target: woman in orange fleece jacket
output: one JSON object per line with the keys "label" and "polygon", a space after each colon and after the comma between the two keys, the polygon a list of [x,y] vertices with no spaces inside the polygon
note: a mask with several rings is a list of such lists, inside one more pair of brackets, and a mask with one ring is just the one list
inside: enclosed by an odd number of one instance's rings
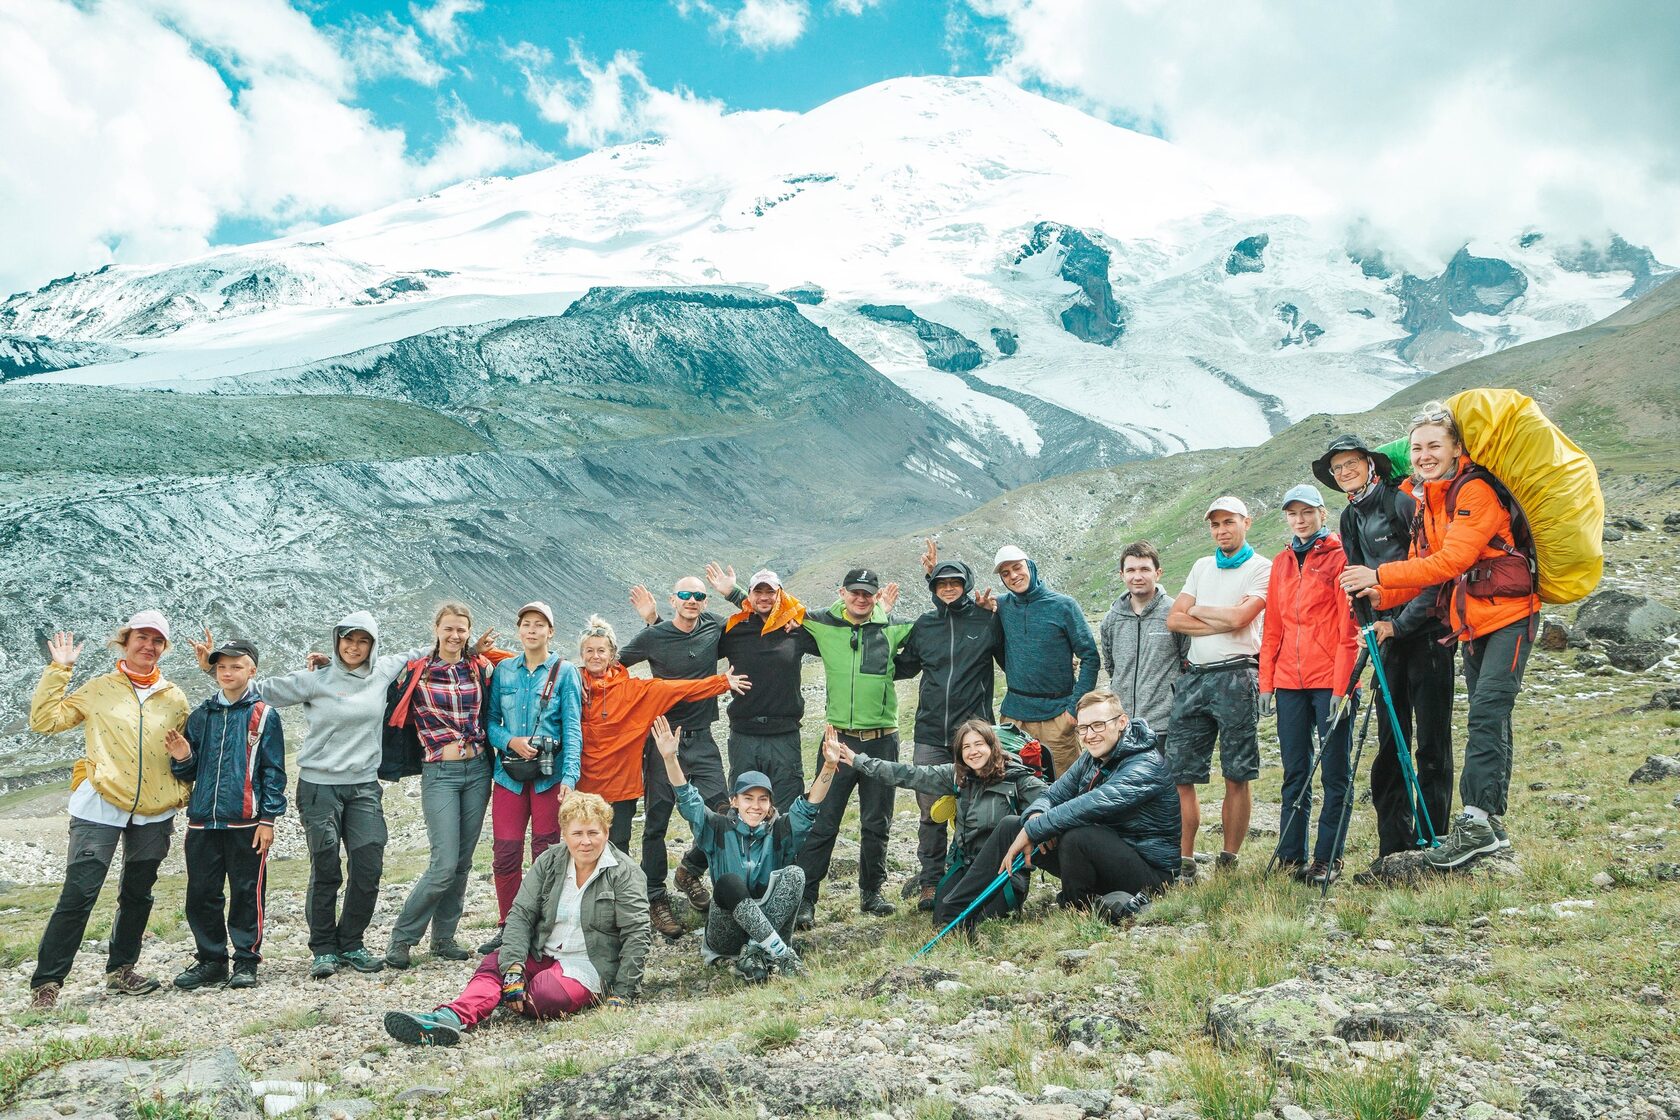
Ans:
{"label": "woman in orange fleece jacket", "polygon": [[643,791],[643,748],[655,720],[681,701],[709,698],[727,692],[743,693],[751,687],[747,678],[732,671],[697,680],[669,680],[632,677],[618,659],[618,645],[614,628],[598,616],[591,616],[580,635],[579,652],[583,666],[582,757],[577,791],[598,794],[614,806],[609,841],[620,850],[628,850],[636,803]]}
{"label": "woman in orange fleece jacket", "polygon": [[1529,559],[1513,556],[1511,515],[1485,478],[1456,479],[1475,465],[1464,451],[1456,419],[1440,402],[1429,402],[1411,423],[1412,478],[1402,485],[1417,500],[1419,524],[1407,560],[1384,563],[1380,568],[1348,567],[1341,580],[1344,590],[1363,594],[1385,609],[1415,598],[1421,590],[1441,583],[1447,624],[1461,644],[1469,701],[1465,760],[1460,782],[1461,810],[1446,841],[1426,854],[1430,864],[1444,871],[1509,845],[1502,827],[1512,767],[1512,713],[1534,638],[1534,617],[1540,609],[1532,578],[1523,575]]}

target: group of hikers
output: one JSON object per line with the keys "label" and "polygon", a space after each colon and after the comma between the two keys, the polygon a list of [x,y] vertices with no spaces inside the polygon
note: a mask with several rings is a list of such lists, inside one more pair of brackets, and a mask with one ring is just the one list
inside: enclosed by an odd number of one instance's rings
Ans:
{"label": "group of hikers", "polygon": [[[161,985],[136,970],[159,865],[185,808],[186,914],[197,950],[175,987],[254,986],[263,942],[264,870],[276,819],[286,811],[285,741],[276,709],[298,707],[309,730],[296,754],[295,804],[311,860],[306,900],[312,977],[408,968],[423,937],[441,959],[471,959],[458,937],[471,865],[488,807],[498,925],[460,997],[428,1012],[387,1014],[386,1029],[404,1042],[450,1044],[500,1006],[544,1019],[635,997],[653,934],[675,941],[690,932],[670,905],[673,886],[704,919],[699,949],[750,981],[803,972],[793,933],[810,928],[852,791],[859,803],[858,905],[865,915],[888,916],[886,848],[896,788],[913,790],[920,806],[917,868],[902,890],[943,931],[1019,911],[1036,868],[1060,881],[1056,901],[1123,922],[1171,884],[1196,880],[1200,801],[1217,746],[1223,790],[1214,874],[1237,866],[1260,770],[1259,719],[1275,713],[1283,767],[1283,818],[1274,862],[1324,889],[1341,875],[1356,764],[1351,746],[1360,672],[1373,653],[1385,711],[1371,777],[1378,856],[1354,881],[1383,882],[1387,857],[1414,849],[1443,871],[1510,845],[1502,825],[1512,761],[1511,717],[1540,606],[1533,590],[1473,580],[1513,539],[1509,512],[1464,452],[1452,412],[1432,404],[1411,421],[1409,478],[1355,436],[1337,438],[1310,469],[1347,499],[1335,531],[1321,491],[1305,483],[1284,494],[1288,544],[1270,560],[1254,550],[1247,504],[1223,495],[1204,514],[1213,547],[1170,597],[1155,547],[1138,540],[1118,558],[1125,590],[1093,634],[1076,600],[1049,589],[1027,551],[1009,544],[994,555],[995,592],[930,540],[922,560],[932,608],[911,620],[892,615],[898,589],[867,567],[848,571],[832,606],[808,610],[766,569],[741,584],[721,565],[675,582],[666,616],[644,586],[629,595],[645,627],[621,645],[612,625],[592,615],[570,659],[554,649],[555,612],[538,600],[515,613],[518,652],[500,651],[459,601],[437,607],[431,646],[384,653],[377,619],[363,610],[344,616],[302,670],[258,678],[259,650],[245,640],[191,642],[217,690],[196,709],[159,668],[171,631],[160,611],[140,610],[116,634],[117,668],[69,689],[81,645],[58,633],[29,715],[37,733],[83,728],[86,749],[71,778],[69,854],[62,893],[43,934],[32,984],[32,1007],[54,1007],[119,842],[125,854],[106,967],[109,990],[140,995]],[[387,836],[381,782],[417,773],[431,856],[377,955],[363,941],[377,902]],[[808,786],[803,758],[801,663],[818,657],[826,680],[825,732]],[[1459,813],[1443,836],[1451,805],[1454,644],[1461,647],[1470,704]],[[902,761],[895,681],[918,678],[913,750]],[[687,821],[693,840],[668,880],[667,833],[673,811]],[[727,766],[711,731],[729,692]],[[639,860],[629,852],[638,802],[643,815]],[[1309,844],[1315,770],[1323,803]],[[724,618],[706,609],[714,593],[736,608]],[[1008,686],[994,713],[994,668]]]}

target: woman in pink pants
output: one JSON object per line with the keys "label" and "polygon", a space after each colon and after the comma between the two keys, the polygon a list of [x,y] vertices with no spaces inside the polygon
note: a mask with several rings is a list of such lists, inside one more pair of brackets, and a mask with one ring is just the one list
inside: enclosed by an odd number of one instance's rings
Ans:
{"label": "woman in pink pants", "polygon": [[507,915],[502,950],[487,955],[459,998],[428,1013],[390,1012],[384,1017],[386,1031],[401,1042],[419,1045],[456,1045],[462,1033],[488,1018],[499,1004],[528,1017],[549,1018],[572,1014],[599,1002],[619,1004],[636,996],[651,938],[645,877],[638,864],[607,841],[613,811],[599,795],[572,792],[560,806],[559,819],[562,841],[533,862]]}

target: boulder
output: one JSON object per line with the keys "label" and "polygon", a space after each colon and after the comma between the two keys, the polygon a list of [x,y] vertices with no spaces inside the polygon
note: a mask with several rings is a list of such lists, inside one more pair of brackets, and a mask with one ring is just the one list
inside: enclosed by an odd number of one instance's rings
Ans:
{"label": "boulder", "polygon": [[1294,1062],[1321,1047],[1324,1039],[1335,1037],[1335,1026],[1350,1014],[1349,1009],[1320,987],[1302,978],[1293,978],[1264,988],[1217,996],[1210,1005],[1207,1017],[1207,1032],[1223,1048],[1257,1048],[1277,1063]]}
{"label": "boulder", "polygon": [[1565,624],[1556,619],[1546,618],[1542,622],[1537,643],[1538,648],[1553,652],[1561,652],[1569,647],[1570,634]]}
{"label": "boulder", "polygon": [[1644,710],[1680,710],[1680,688],[1661,688],[1654,692],[1651,701],[1644,706]]}
{"label": "boulder", "polygon": [[839,1053],[822,1062],[764,1054],[744,1055],[725,1044],[689,1047],[676,1052],[635,1056],[580,1076],[542,1083],[522,1095],[519,1115],[528,1120],[660,1120],[691,1115],[706,1105],[776,1116],[828,1113],[855,1116],[886,1108],[917,1090],[870,1055]]}
{"label": "boulder", "polygon": [[1650,784],[1671,779],[1680,778],[1680,758],[1661,755],[1648,756],[1644,763],[1630,775],[1629,784]]}
{"label": "boulder", "polygon": [[1014,331],[999,327],[992,327],[989,332],[1000,354],[1004,356],[1011,356],[1017,353],[1019,348],[1018,336]]}
{"label": "boulder", "polygon": [[1605,648],[1610,666],[1630,672],[1643,672],[1654,667],[1672,651],[1666,643],[1659,641],[1636,640],[1624,642],[1607,642]]}
{"label": "boulder", "polygon": [[1672,533],[1680,533],[1680,511],[1667,513],[1663,521],[1663,526],[1666,531]]}
{"label": "boulder", "polygon": [[134,1116],[136,1100],[157,1104],[157,1115],[211,1115],[228,1120],[256,1120],[264,1115],[233,1049],[223,1047],[191,1052],[182,1057],[156,1060],[100,1059],[72,1062],[41,1072],[20,1085],[0,1120],[30,1120],[68,1115]]}
{"label": "boulder", "polygon": [[1612,525],[1606,524],[1602,530],[1602,540],[1607,543],[1621,542],[1624,538],[1624,533],[1618,528]]}
{"label": "boulder", "polygon": [[1674,634],[1680,626],[1680,613],[1653,598],[1612,589],[1598,592],[1586,600],[1579,609],[1574,623],[1585,636],[1609,642],[1623,643],[1636,641],[1659,642]]}
{"label": "boulder", "polygon": [[1064,1046],[1078,1042],[1097,1050],[1125,1051],[1130,1043],[1145,1034],[1142,1025],[1133,1019],[1105,1013],[1089,1013],[1066,1016],[1058,1020],[1053,1030],[1053,1037]]}

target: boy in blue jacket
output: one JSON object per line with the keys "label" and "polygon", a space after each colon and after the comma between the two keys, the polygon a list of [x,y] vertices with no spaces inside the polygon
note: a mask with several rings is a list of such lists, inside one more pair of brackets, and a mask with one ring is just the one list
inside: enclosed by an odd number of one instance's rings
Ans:
{"label": "boy in blue jacket", "polygon": [[[652,734],[676,796],[676,807],[692,828],[696,847],[706,855],[713,882],[713,898],[702,940],[702,954],[708,964],[734,956],[737,973],[751,982],[767,979],[771,967],[787,975],[804,974],[799,956],[788,942],[803,895],[806,877],[795,859],[818,814],[817,806],[828,796],[837,766],[827,759],[805,796],[793,801],[785,817],[774,810],[771,780],[759,771],[745,771],[734,780],[729,813],[713,812],[686,779],[678,758],[681,737],[663,715],[654,724]],[[829,726],[825,741],[839,742],[836,730]]]}
{"label": "boy in blue jacket", "polygon": [[[172,730],[165,739],[174,775],[191,784],[185,854],[188,880],[185,913],[196,944],[196,962],[174,978],[174,986],[187,991],[222,981],[232,988],[255,987],[262,937],[266,855],[272,843],[274,823],[286,808],[283,730],[278,717],[253,687],[258,657],[254,645],[241,639],[225,642],[208,656],[220,690],[190,714],[184,734]],[[228,942],[233,944],[233,972],[229,979]]]}

